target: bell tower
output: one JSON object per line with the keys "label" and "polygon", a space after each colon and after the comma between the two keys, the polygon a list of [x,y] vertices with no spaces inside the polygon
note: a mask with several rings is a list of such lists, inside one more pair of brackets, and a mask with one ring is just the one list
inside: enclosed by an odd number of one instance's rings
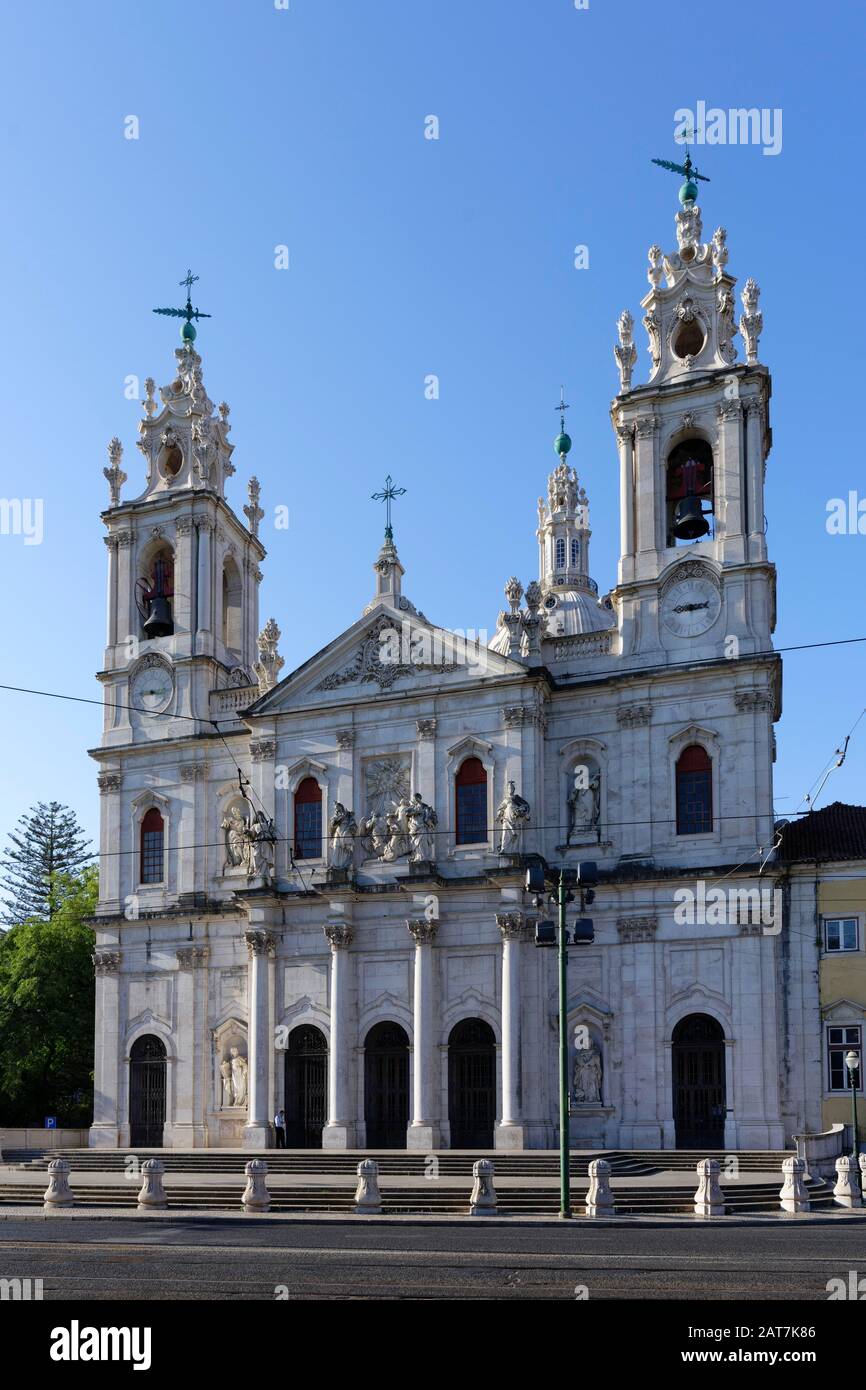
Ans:
{"label": "bell tower", "polygon": [[[769,424],[770,372],[757,358],[762,316],[758,308],[759,287],[749,278],[742,291],[743,314],[735,325],[735,280],[728,272],[727,233],[721,226],[704,242],[696,172],[687,158],[676,221],[677,250],[664,254],[657,244],[649,248],[649,291],[641,302],[651,364],[646,384],[632,385],[637,353],[633,338],[634,321],[628,309],[620,315],[615,353],[621,388],[611,406],[611,417],[620,450],[621,550],[615,596],[622,658],[656,654],[665,663],[768,650],[775,621],[775,571],[767,557],[764,509],[764,472],[772,438]],[[745,360],[739,359],[734,340],[739,327]]]}
{"label": "bell tower", "polygon": [[116,437],[108,445],[110,505],[103,514],[108,552],[107,635],[102,673],[106,707],[103,746],[120,745],[133,741],[186,736],[198,731],[191,718],[209,723],[209,692],[226,686],[254,684],[257,655],[259,566],[266,553],[257,533],[262,516],[257,479],[250,479],[246,526],[226,502],[226,480],[234,473],[228,404],[215,408],[204,387],[201,358],[195,348],[194,313],[188,300],[186,316],[172,380],[157,393],[153,379],[147,378],[137,444],[145,463],[145,489],[134,500],[121,500],[123,447]]}

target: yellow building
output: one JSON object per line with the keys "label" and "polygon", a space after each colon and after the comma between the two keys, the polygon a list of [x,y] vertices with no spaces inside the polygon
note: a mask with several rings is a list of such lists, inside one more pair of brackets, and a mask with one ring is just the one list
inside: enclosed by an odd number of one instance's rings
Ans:
{"label": "yellow building", "polygon": [[836,802],[784,827],[780,856],[789,872],[793,896],[800,899],[799,921],[804,925],[810,913],[803,910],[807,903],[812,910],[817,950],[820,1024],[821,1110],[824,1130],[834,1123],[850,1125],[852,1117],[851,1075],[845,1059],[852,1051],[858,1057],[857,1084],[858,1134],[861,1146],[866,1142],[866,1099],[864,1095],[863,1055],[866,1038],[866,807]]}

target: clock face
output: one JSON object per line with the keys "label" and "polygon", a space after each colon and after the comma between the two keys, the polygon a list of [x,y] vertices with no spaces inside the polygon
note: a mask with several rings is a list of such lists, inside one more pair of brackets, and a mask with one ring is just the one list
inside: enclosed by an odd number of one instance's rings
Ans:
{"label": "clock face", "polygon": [[158,713],[164,711],[170,702],[173,691],[173,682],[170,670],[160,665],[146,666],[137,672],[131,683],[131,704],[138,709],[151,713]]}
{"label": "clock face", "polygon": [[661,616],[668,629],[678,637],[690,637],[702,634],[715,623],[721,608],[721,598],[715,585],[707,579],[695,577],[681,579],[666,592],[661,605]]}

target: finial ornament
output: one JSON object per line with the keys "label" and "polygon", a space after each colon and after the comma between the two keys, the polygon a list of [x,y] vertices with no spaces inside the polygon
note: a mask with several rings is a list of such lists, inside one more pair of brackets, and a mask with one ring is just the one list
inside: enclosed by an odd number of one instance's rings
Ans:
{"label": "finial ornament", "polygon": [[184,343],[191,345],[197,335],[197,331],[191,320],[212,316],[193,307],[191,301],[191,289],[193,284],[198,281],[199,277],[194,275],[188,270],[186,277],[179,284],[187,288],[187,301],[184,309],[170,308],[156,308],[152,311],[162,315],[185,318],[185,322],[181,329],[181,337]]}
{"label": "finial ornament", "polygon": [[760,290],[755,280],[750,277],[746,282],[741,293],[744,313],[739,322],[739,329],[745,344],[748,364],[753,366],[758,360],[758,350],[759,338],[763,328],[763,316],[758,306]]}
{"label": "finial ornament", "polygon": [[257,537],[259,532],[259,525],[265,514],[259,504],[260,492],[260,485],[258,479],[254,476],[248,481],[248,493],[249,503],[242,508],[248,519],[250,532],[253,536]]}
{"label": "finial ornament", "polygon": [[386,477],[383,491],[371,494],[371,500],[381,501],[386,504],[386,520],[385,537],[387,541],[393,541],[393,534],[391,514],[391,501],[397,497],[405,494],[406,489],[402,487],[396,487],[389,473]]}
{"label": "finial ornament", "polygon": [[554,448],[560,458],[564,458],[571,449],[572,445],[571,439],[565,430],[565,411],[571,407],[564,402],[564,387],[561,386],[560,403],[556,408],[560,416],[560,433],[554,442]]}
{"label": "finial ornament", "polygon": [[121,488],[127,477],[121,466],[123,450],[121,442],[115,435],[108,444],[109,467],[103,469],[104,476],[109,481],[110,495],[110,506],[119,506]]}
{"label": "finial ornament", "polygon": [[699,173],[697,168],[692,162],[687,146],[686,158],[683,164],[661,159],[653,158],[651,162],[667,170],[683,175],[686,179],[679,191],[679,199],[684,208],[688,208],[694,204],[698,196],[698,188],[695,180],[710,181],[708,177]]}
{"label": "finial ornament", "polygon": [[262,694],[268,693],[277,683],[280,671],[285,663],[284,658],[278,654],[277,647],[281,635],[280,630],[274,619],[270,617],[257,640],[260,658],[253,668]]}
{"label": "finial ornament", "polygon": [[614,347],[614,353],[620,375],[620,390],[625,391],[631,388],[633,370],[637,360],[637,352],[633,340],[634,319],[627,309],[621,313],[617,322],[619,345]]}

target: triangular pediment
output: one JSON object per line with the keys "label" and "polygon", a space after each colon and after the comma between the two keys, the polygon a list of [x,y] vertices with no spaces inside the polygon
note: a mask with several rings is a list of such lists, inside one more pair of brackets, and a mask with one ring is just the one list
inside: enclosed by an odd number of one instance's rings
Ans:
{"label": "triangular pediment", "polygon": [[391,690],[429,692],[432,685],[461,685],[498,676],[511,677],[525,673],[522,664],[491,650],[470,630],[466,635],[435,626],[415,611],[401,611],[385,601],[372,607],[344,633],[295,670],[245,712],[250,715],[271,715],[301,707],[375,699]]}

